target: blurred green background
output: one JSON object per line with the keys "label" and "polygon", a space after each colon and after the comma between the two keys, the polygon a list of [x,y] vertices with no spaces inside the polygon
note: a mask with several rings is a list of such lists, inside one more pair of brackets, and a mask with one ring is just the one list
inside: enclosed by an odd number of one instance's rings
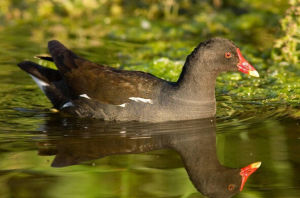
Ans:
{"label": "blurred green background", "polygon": [[47,53],[46,42],[51,39],[58,39],[79,54],[96,62],[133,70],[141,70],[150,72],[157,76],[173,81],[177,79],[185,58],[199,42],[215,36],[225,37],[234,41],[242,50],[244,55],[257,69],[262,77],[257,79],[247,77],[239,73],[225,74],[218,79],[217,93],[220,98],[224,95],[240,100],[258,100],[263,103],[279,102],[292,104],[299,103],[300,71],[299,61],[300,51],[300,0],[242,0],[238,1],[230,0],[167,0],[161,1],[155,0],[22,0],[2,0],[0,4],[0,36],[2,40],[10,40],[18,49],[11,49],[5,46],[0,49],[1,57],[6,57],[5,62],[9,61],[15,64],[16,60],[6,60],[13,53],[18,55],[17,60],[32,58],[23,51],[35,53]]}
{"label": "blurred green background", "polygon": [[57,39],[78,54],[91,61],[124,69],[145,71],[167,80],[176,81],[180,73],[186,57],[201,41],[217,36],[231,39],[240,47],[244,56],[260,72],[261,78],[253,78],[239,72],[225,73],[218,77],[216,90],[217,96],[217,145],[219,158],[222,164],[234,167],[240,167],[260,159],[264,165],[248,180],[245,191],[237,196],[244,198],[255,197],[294,198],[299,197],[300,174],[299,170],[300,66],[300,0],[135,0],[0,0],[0,197],[10,198],[61,197],[202,197],[191,184],[179,158],[175,152],[163,150],[144,154],[107,157],[93,162],[59,169],[50,167],[53,156],[38,156],[37,151],[39,142],[58,139],[73,132],[73,128],[64,123],[65,120],[58,118],[59,122],[49,124],[57,127],[57,134],[49,137],[45,128],[53,115],[46,110],[52,106],[28,75],[15,65],[19,62],[28,59],[50,67],[55,67],[47,62],[34,59],[34,55],[47,53],[47,42],[52,39]]}

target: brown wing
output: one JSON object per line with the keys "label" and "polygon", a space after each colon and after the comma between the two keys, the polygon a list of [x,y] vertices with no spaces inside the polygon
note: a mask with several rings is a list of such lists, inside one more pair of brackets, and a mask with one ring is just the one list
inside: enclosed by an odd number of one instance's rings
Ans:
{"label": "brown wing", "polygon": [[80,58],[57,41],[49,41],[49,50],[57,67],[74,93],[78,95],[86,94],[91,98],[104,103],[113,104],[122,104],[128,102],[130,97],[139,97],[148,99],[152,99],[154,92],[163,84],[167,82],[154,76],[143,72],[119,70],[105,66],[102,66]]}

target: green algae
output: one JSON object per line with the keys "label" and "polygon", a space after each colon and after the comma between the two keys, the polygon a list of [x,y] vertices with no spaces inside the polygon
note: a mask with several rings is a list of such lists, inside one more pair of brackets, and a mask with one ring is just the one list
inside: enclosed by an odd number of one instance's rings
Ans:
{"label": "green algae", "polygon": [[[239,73],[225,73],[217,78],[216,95],[221,107],[225,104],[233,106],[234,110],[231,114],[241,108],[239,103],[248,102],[254,102],[258,105],[265,106],[277,104],[299,108],[300,96],[299,36],[299,1],[273,1],[269,1],[263,7],[261,1],[252,1],[244,0],[237,3],[226,2],[219,7],[206,1],[197,2],[187,1],[175,1],[171,6],[157,0],[151,3],[147,1],[138,1],[124,2],[120,0],[112,1],[54,1],[27,1],[23,0],[17,2],[8,0],[0,3],[0,37],[3,42],[0,45],[0,64],[10,65],[6,71],[0,73],[13,78],[19,72],[14,68],[17,63],[25,59],[29,59],[54,68],[53,64],[33,59],[34,55],[47,53],[47,41],[53,39],[59,40],[80,55],[95,62],[123,69],[145,71],[167,80],[176,81],[178,78],[187,55],[202,41],[212,37],[219,36],[231,39],[240,47],[245,57],[259,72],[261,78],[255,78]],[[11,90],[11,86],[2,81],[3,90]],[[225,115],[223,109],[218,109],[218,115]]]}

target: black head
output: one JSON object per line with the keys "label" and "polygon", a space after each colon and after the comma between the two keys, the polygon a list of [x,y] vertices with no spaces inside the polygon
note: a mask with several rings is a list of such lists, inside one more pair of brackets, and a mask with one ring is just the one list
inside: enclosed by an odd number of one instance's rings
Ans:
{"label": "black head", "polygon": [[219,172],[215,172],[207,176],[207,180],[204,184],[199,190],[205,195],[211,198],[229,198],[239,193],[240,191],[240,187],[242,182],[242,178],[240,174],[239,175],[240,171],[239,169],[226,169]]}
{"label": "black head", "polygon": [[197,70],[201,72],[211,72],[218,73],[226,71],[240,71],[247,74],[258,77],[258,73],[243,57],[238,47],[231,41],[227,39],[221,38],[213,38],[199,44],[188,58],[187,62],[191,64],[196,66]]}
{"label": "black head", "polygon": [[[242,191],[246,182],[250,175],[254,173],[261,165],[261,162],[256,162],[240,169],[236,169],[230,168],[224,166],[220,166],[215,169],[211,167],[204,171],[205,175],[203,178],[205,178],[203,183],[203,179],[201,185],[199,182],[196,186],[200,192],[207,196],[211,198],[229,198],[233,196]],[[203,169],[202,172],[203,175]]]}

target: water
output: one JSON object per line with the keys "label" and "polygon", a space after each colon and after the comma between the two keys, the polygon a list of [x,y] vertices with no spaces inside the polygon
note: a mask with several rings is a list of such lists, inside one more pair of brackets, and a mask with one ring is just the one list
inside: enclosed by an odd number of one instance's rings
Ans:
{"label": "water", "polygon": [[[248,180],[243,191],[234,197],[254,197],[293,198],[300,197],[300,152],[299,108],[297,105],[275,104],[262,105],[259,101],[231,101],[218,96],[218,116],[215,124],[209,120],[187,121],[183,122],[154,124],[144,124],[135,122],[123,123],[108,122],[62,117],[49,111],[51,105],[31,79],[14,64],[36,54],[46,53],[46,41],[35,42],[27,35],[20,35],[17,28],[12,34],[2,33],[0,37],[2,41],[0,45],[0,62],[1,66],[0,79],[0,197],[6,198],[13,197],[21,198],[26,197],[65,197],[187,197],[191,198],[204,197],[194,186],[198,182],[189,180],[186,164],[181,159],[186,157],[179,148],[173,145],[181,145],[185,148],[191,146],[199,146],[195,155],[204,159],[217,158],[222,165],[234,168],[241,168],[253,162],[261,161],[262,165]],[[139,64],[146,65],[149,59],[142,63],[138,61],[146,57],[148,52],[135,50],[142,49],[141,45],[133,42],[108,40],[103,39],[102,43],[92,48],[82,44],[76,50],[87,58],[100,62],[116,66],[117,62],[134,67]],[[134,57],[123,57],[129,52],[138,52],[136,63]],[[70,41],[75,47],[76,41]],[[207,132],[212,136],[205,136]]]}

